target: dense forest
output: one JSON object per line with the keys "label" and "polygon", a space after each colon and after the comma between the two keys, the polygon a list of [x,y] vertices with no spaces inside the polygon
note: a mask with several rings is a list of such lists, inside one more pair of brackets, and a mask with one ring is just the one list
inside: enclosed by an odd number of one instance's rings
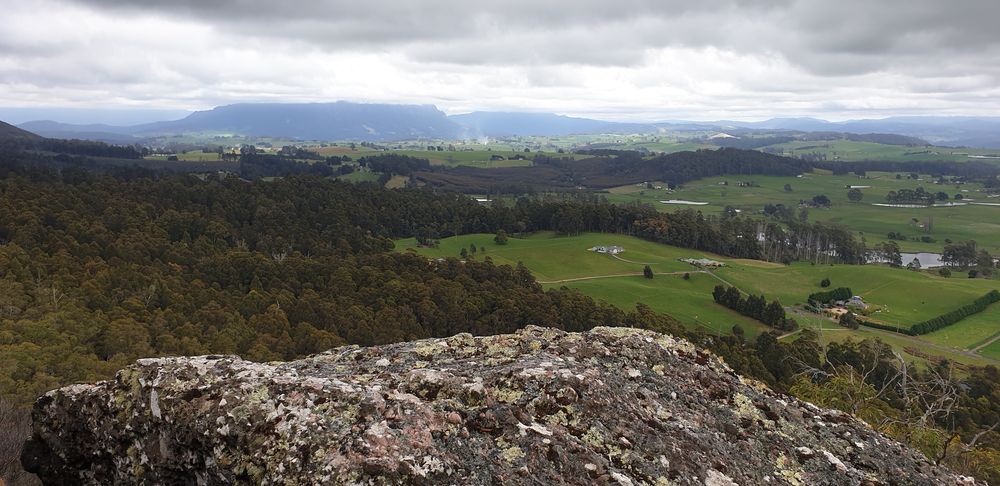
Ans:
{"label": "dense forest", "polygon": [[[963,368],[959,375],[943,362],[932,373],[901,367],[895,356],[875,342],[847,342],[822,349],[809,329],[792,342],[779,342],[773,333],[748,342],[737,326],[730,335],[716,336],[685,330],[672,317],[655,313],[642,304],[626,312],[566,288],[544,291],[524,266],[497,266],[487,257],[431,261],[417,255],[393,252],[393,239],[414,236],[426,241],[457,234],[502,231],[512,237],[544,229],[570,235],[583,231],[622,232],[669,244],[749,258],[862,259],[865,246],[837,227],[797,222],[787,227],[733,216],[714,218],[690,210],[664,215],[645,205],[613,205],[596,196],[522,197],[512,204],[483,205],[461,194],[430,189],[387,190],[375,184],[349,184],[311,173],[270,180],[215,174],[199,177],[120,167],[92,171],[87,160],[49,158],[27,153],[0,156],[0,402],[23,407],[43,391],[69,383],[102,379],[138,357],[217,353],[259,360],[290,359],[346,343],[366,345],[467,332],[486,334],[509,332],[529,324],[581,331],[598,325],[642,327],[680,335],[716,352],[740,373],[827,406],[844,408],[843,399],[867,392],[855,413],[885,420],[883,430],[945,459],[953,466],[1000,480],[999,461],[989,459],[1000,444],[1000,435],[986,430],[1000,418],[1000,375],[995,368]],[[915,383],[954,383],[954,408],[947,413],[916,414],[923,405],[910,399],[935,388],[914,390]]]}
{"label": "dense forest", "polygon": [[444,170],[419,171],[414,173],[416,179],[435,187],[474,193],[571,191],[579,187],[606,188],[649,181],[662,181],[674,186],[700,178],[719,175],[738,175],[751,174],[785,176],[798,175],[811,169],[810,163],[801,160],[778,156],[756,151],[724,148],[717,150],[702,150],[673,153],[647,158],[638,152],[608,150],[587,152],[596,157],[580,160],[564,157],[534,156],[533,167],[483,168],[461,167]]}

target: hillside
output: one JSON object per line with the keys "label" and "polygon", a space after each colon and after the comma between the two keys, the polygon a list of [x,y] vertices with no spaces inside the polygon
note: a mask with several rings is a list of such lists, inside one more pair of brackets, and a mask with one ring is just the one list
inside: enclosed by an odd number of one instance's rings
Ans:
{"label": "hillside", "polygon": [[767,484],[977,484],[970,478],[960,477],[844,413],[819,408],[742,379],[717,358],[687,342],[653,332],[624,328],[599,328],[580,334],[530,327],[515,334],[480,338],[464,335],[370,348],[344,347],[294,362],[258,364],[230,356],[144,359],[122,371],[113,380],[92,385],[75,385],[48,393],[35,404],[34,438],[25,447],[22,463],[46,482],[257,483],[308,484],[404,483],[409,484]]}
{"label": "hillside", "polygon": [[36,134],[9,124],[4,122],[0,121],[0,142],[12,140],[23,141],[34,141],[42,139],[42,137]]}

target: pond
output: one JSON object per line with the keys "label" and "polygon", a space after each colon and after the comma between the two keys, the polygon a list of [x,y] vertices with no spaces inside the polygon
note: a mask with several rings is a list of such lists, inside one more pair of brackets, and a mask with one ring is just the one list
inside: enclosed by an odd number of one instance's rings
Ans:
{"label": "pond", "polygon": [[922,268],[935,268],[945,266],[941,260],[942,254],[921,252],[922,253],[901,253],[901,259],[904,266],[910,263],[915,257],[920,263]]}
{"label": "pond", "polygon": [[[905,266],[909,264],[915,257],[920,262],[921,268],[936,268],[944,266],[943,262],[941,260],[942,254],[922,252],[920,253],[900,253],[902,265]],[[868,259],[869,263],[882,263],[875,259]]]}
{"label": "pond", "polygon": [[664,204],[671,204],[692,205],[708,205],[710,202],[689,201],[683,200],[661,200],[660,202]]}

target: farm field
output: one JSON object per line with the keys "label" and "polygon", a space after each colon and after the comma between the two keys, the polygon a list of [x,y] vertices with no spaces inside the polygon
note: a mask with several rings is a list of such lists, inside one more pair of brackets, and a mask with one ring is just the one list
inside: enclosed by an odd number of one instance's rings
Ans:
{"label": "farm field", "polygon": [[[507,151],[489,151],[485,150],[473,151],[438,151],[416,150],[392,150],[386,153],[391,153],[426,159],[430,161],[432,165],[444,166],[448,167],[465,166],[484,168],[523,167],[532,165],[532,160],[509,160],[516,155],[520,155],[529,159],[534,156],[535,152],[530,153]],[[503,156],[506,160],[490,160],[493,155]],[[556,153],[539,153],[543,155],[556,156]],[[573,156],[569,154],[557,154],[561,156]]]}
{"label": "farm field", "polygon": [[970,316],[955,324],[920,337],[939,344],[964,349],[974,347],[985,343],[1000,334],[1000,305],[991,305],[983,312]]}
{"label": "farm field", "polygon": [[[930,192],[945,192],[951,199],[958,193],[975,203],[1000,203],[1000,198],[988,198],[980,191],[981,185],[934,184],[926,174],[919,180],[908,180],[904,174],[897,180],[895,174],[871,172],[863,179],[853,175],[835,175],[814,171],[801,177],[743,176],[710,177],[691,182],[671,193],[664,190],[646,189],[639,186],[624,186],[610,190],[606,196],[610,202],[622,203],[639,201],[651,204],[664,212],[693,207],[707,214],[721,214],[727,204],[747,214],[761,213],[765,204],[782,204],[796,211],[800,200],[808,200],[817,195],[826,195],[833,202],[830,208],[808,208],[808,220],[841,224],[862,234],[870,244],[886,241],[888,232],[901,233],[911,238],[898,242],[903,251],[941,252],[947,238],[953,241],[974,240],[983,248],[993,253],[1000,252],[1000,206],[970,205],[949,207],[905,208],[875,206],[871,203],[884,203],[888,191],[921,187]],[[861,202],[850,202],[847,197],[848,186],[871,186],[861,189],[864,196]],[[668,205],[658,202],[670,199],[710,202],[703,206]],[[736,182],[750,180],[760,187],[737,187]],[[933,237],[933,242],[912,241],[912,237]],[[932,230],[927,234],[920,226],[930,222]],[[785,183],[791,186],[791,192],[784,190]]]}
{"label": "farm field", "polygon": [[987,346],[979,351],[982,356],[990,358],[996,360],[1000,360],[1000,339]]}
{"label": "farm field", "polygon": [[[612,234],[588,233],[572,237],[559,237],[551,232],[539,232],[527,238],[510,238],[507,245],[497,245],[493,240],[494,234],[474,234],[442,239],[438,248],[418,248],[414,238],[397,241],[396,246],[398,250],[413,248],[421,254],[432,258],[445,257],[459,257],[460,250],[474,244],[478,249],[487,248],[486,252],[477,254],[478,258],[490,257],[497,264],[515,265],[520,261],[528,267],[540,282],[559,283],[563,280],[599,276],[630,274],[641,274],[643,265],[631,262],[648,263],[657,272],[695,271],[694,267],[675,259],[683,257],[700,257],[704,253],[666,246],[632,237]],[[601,245],[621,245],[627,250],[620,255],[621,261],[611,256],[588,251],[592,247]]]}
{"label": "farm field", "polygon": [[[195,151],[183,152],[176,154],[178,161],[194,161],[198,162],[219,161],[220,159],[220,154],[213,152],[209,152],[207,153],[199,150]],[[167,160],[168,155],[153,155],[145,157],[146,160]]]}
{"label": "farm field", "polygon": [[989,156],[999,153],[994,149],[980,149],[956,148],[932,146],[914,146],[894,145],[846,140],[828,141],[796,141],[776,144],[765,147],[768,151],[780,151],[780,155],[793,156],[817,153],[826,155],[827,161],[885,160],[892,161],[950,161],[963,162],[972,160],[989,161],[993,159],[971,159],[969,155]]}
{"label": "farm field", "polygon": [[[639,301],[659,312],[670,314],[688,326],[726,334],[738,323],[751,337],[768,330],[764,325],[715,304],[710,291],[723,280],[743,290],[778,299],[788,308],[805,302],[809,293],[821,290],[820,279],[831,278],[832,287],[847,286],[871,304],[882,306],[884,310],[870,318],[893,324],[906,326],[947,312],[1000,286],[1000,281],[962,278],[945,279],[932,274],[872,265],[861,266],[847,265],[823,266],[799,263],[789,266],[759,261],[725,258],[703,252],[672,247],[625,236],[589,233],[571,237],[559,237],[547,231],[524,238],[510,238],[506,246],[495,245],[492,234],[466,235],[443,239],[438,248],[418,248],[414,239],[397,241],[397,251],[414,251],[429,257],[458,257],[460,250],[474,244],[487,252],[478,252],[476,258],[490,257],[495,263],[515,265],[522,261],[545,287],[570,287],[625,309],[631,309]],[[1000,357],[991,355],[993,347],[984,348],[980,356],[967,351],[1000,332],[1000,306],[994,305],[982,313],[931,334],[917,338],[869,329],[846,330],[834,322],[816,315],[796,311],[792,315],[803,328],[823,329],[823,342],[879,337],[912,356],[935,355],[970,364],[987,364]],[[705,274],[675,258],[704,257],[725,262],[728,266]],[[621,245],[625,250],[618,259],[586,250],[595,245]],[[653,279],[644,279],[641,274],[644,263],[650,264],[656,274]],[[690,272],[690,280],[682,279],[683,272]]]}
{"label": "farm field", "polygon": [[366,171],[357,171],[344,175],[338,176],[337,179],[355,183],[364,182],[377,182],[381,174],[365,170]]}
{"label": "farm field", "polygon": [[768,296],[778,298],[783,304],[790,305],[806,302],[808,294],[823,290],[818,283],[825,277],[831,280],[831,288],[850,287],[855,295],[861,296],[869,303],[884,306],[884,311],[870,317],[875,320],[903,327],[946,313],[958,306],[971,302],[994,288],[1000,288],[1000,281],[995,280],[939,277],[925,272],[917,272],[877,265],[855,265],[813,266],[807,263],[796,263],[790,266],[769,268],[741,265],[735,265],[717,270],[716,274],[741,288],[754,288]]}

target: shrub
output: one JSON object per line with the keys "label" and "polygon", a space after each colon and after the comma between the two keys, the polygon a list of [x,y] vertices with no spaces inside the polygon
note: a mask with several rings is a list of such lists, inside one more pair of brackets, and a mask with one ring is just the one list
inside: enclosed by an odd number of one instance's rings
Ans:
{"label": "shrub", "polygon": [[847,287],[841,287],[831,291],[821,292],[817,292],[809,295],[808,300],[812,302],[824,303],[824,304],[839,300],[848,300],[853,294],[851,289]]}

